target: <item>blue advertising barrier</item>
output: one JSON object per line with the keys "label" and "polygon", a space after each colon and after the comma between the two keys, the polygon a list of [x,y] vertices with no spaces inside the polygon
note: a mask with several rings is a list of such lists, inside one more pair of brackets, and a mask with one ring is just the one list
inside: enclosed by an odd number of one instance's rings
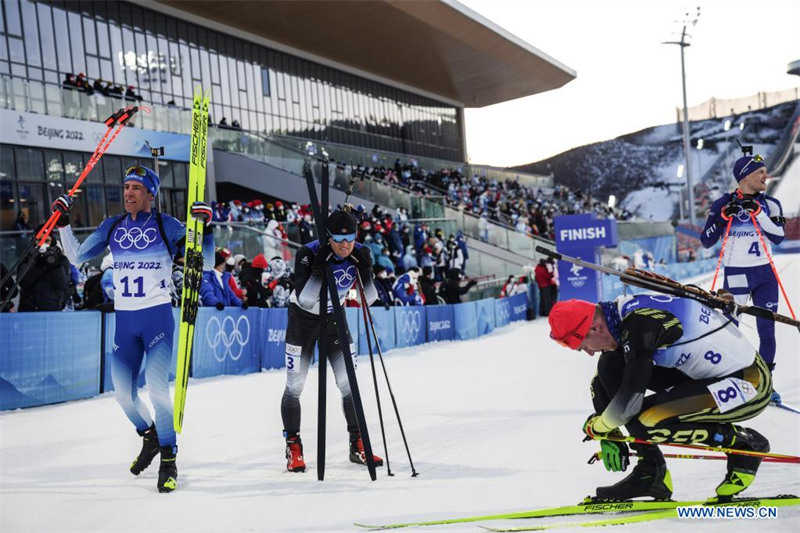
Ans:
{"label": "blue advertising barrier", "polygon": [[240,375],[259,371],[261,362],[260,348],[264,344],[261,337],[260,318],[261,309],[228,308],[223,311],[208,307],[199,308],[195,328],[195,339],[192,360],[192,377],[199,378],[221,375]]}
{"label": "blue advertising barrier", "polygon": [[480,336],[490,333],[495,329],[495,308],[494,301],[490,299],[475,301],[477,312],[477,335]]}
{"label": "blue advertising barrier", "polygon": [[427,342],[435,341],[452,340],[455,338],[455,333],[453,307],[450,305],[437,305],[435,306],[426,306],[427,322]]}
{"label": "blue advertising barrier", "polygon": [[509,324],[511,315],[509,298],[500,299],[494,300],[495,312],[495,323],[497,328],[502,327]]}
{"label": "blue advertising barrier", "polygon": [[[94,396],[101,392],[113,390],[109,362],[113,354],[116,315],[88,311],[76,313],[28,313],[0,315],[0,338],[4,339],[0,361],[0,409],[14,409]],[[226,309],[200,308],[197,319],[191,375],[198,378],[227,374],[242,374],[285,367],[284,351],[288,309]],[[382,351],[439,340],[470,339],[486,334],[513,321],[526,319],[527,295],[520,294],[499,300],[490,299],[453,305],[418,307],[370,308]],[[357,353],[367,353],[366,331],[360,308],[347,308],[346,315]],[[170,379],[174,379],[178,343],[179,309],[172,309],[175,322],[173,356],[170,368]],[[140,386],[146,382],[143,371],[139,379]],[[105,365],[101,376],[101,359]]]}
{"label": "blue advertising barrier", "polygon": [[454,314],[455,340],[461,340],[471,339],[478,336],[478,332],[477,307],[475,302],[464,302],[466,303],[453,304]]}
{"label": "blue advertising barrier", "polygon": [[[106,313],[104,316],[104,326],[105,330],[103,351],[102,356],[104,360],[101,392],[115,391],[111,374],[111,364],[110,360],[114,350],[114,338],[116,327],[116,313]],[[173,334],[173,349],[170,367],[170,372],[169,377],[170,381],[174,381],[177,362],[177,357],[179,333],[180,321],[180,310],[177,308],[173,308],[173,316],[175,323],[175,328]],[[143,358],[137,383],[138,388],[144,386],[146,382],[144,370],[147,358]]]}
{"label": "blue advertising barrier", "polygon": [[0,360],[0,409],[4,410],[67,401],[95,396],[99,392],[100,378],[101,318],[99,312],[72,313],[54,312],[32,312],[28,313],[6,313],[0,323],[0,337],[2,341],[2,356]]}
{"label": "blue advertising barrier", "polygon": [[422,306],[405,306],[401,307],[394,307],[396,348],[400,348],[421,344],[426,342],[426,309]]}
{"label": "blue advertising barrier", "polygon": [[[380,343],[380,347],[383,353],[396,347],[395,330],[395,317],[393,308],[387,309],[380,307],[371,307],[370,311],[372,315],[374,324]],[[359,328],[359,354],[368,354],[368,349],[366,336],[368,328]],[[377,353],[374,341],[372,344],[373,351]]]}
{"label": "blue advertising barrier", "polygon": [[510,314],[509,321],[512,322],[526,319],[526,315],[528,304],[527,299],[527,295],[523,293],[510,296],[506,299],[509,300],[509,312]]}
{"label": "blue advertising barrier", "polygon": [[261,309],[261,330],[265,336],[262,338],[261,361],[261,368],[266,369],[277,369],[285,367],[285,346],[286,330],[288,322],[288,314],[287,309],[279,308],[281,309]]}

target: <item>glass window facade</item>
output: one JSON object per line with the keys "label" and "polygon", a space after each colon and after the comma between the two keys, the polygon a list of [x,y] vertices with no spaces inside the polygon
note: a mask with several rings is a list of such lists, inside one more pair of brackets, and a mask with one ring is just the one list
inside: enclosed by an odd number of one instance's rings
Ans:
{"label": "glass window facade", "polygon": [[[11,230],[19,212],[23,213],[31,229],[43,223],[50,214],[50,205],[58,197],[74,185],[91,155],[77,152],[32,148],[0,144],[0,230]],[[124,170],[135,163],[153,167],[153,161],[108,155],[104,155],[84,181],[75,198],[75,203],[71,212],[71,225],[78,227],[96,226],[106,217],[123,213],[122,184]],[[185,194],[188,163],[165,161],[159,162],[159,174],[166,179],[159,190],[158,201],[159,209],[183,221],[186,215]]]}
{"label": "glass window facade", "polygon": [[211,119],[216,124],[224,117],[229,125],[235,120],[245,129],[269,135],[285,135],[460,162],[464,160],[461,136],[461,116],[457,107],[356,76],[170,17],[128,2],[2,0],[0,4],[4,24],[0,26],[0,72],[37,80],[63,80],[68,73],[85,73],[92,82],[98,77],[122,86],[133,85],[145,101],[190,107],[194,85],[200,83],[212,89]]}

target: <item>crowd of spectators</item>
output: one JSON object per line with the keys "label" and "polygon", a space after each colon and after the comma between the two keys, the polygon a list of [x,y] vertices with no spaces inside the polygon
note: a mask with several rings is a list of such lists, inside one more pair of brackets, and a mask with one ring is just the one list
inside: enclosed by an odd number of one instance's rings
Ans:
{"label": "crowd of spectators", "polygon": [[109,81],[100,78],[96,79],[91,83],[84,73],[80,72],[77,76],[71,73],[66,74],[65,78],[62,83],[62,88],[73,90],[77,90],[85,93],[91,95],[96,93],[105,96],[135,101],[142,101],[141,95],[137,94],[133,85],[126,86],[120,85],[116,85]]}
{"label": "crowd of spectators", "polygon": [[437,194],[442,196],[446,205],[489,221],[512,227],[517,231],[553,240],[554,234],[553,218],[558,215],[595,213],[602,218],[630,219],[633,215],[629,211],[613,208],[580,190],[573,191],[566,187],[558,185],[551,189],[529,187],[510,179],[500,181],[475,175],[470,178],[457,169],[443,169],[436,171],[427,171],[411,164],[403,165],[398,158],[393,168],[381,167],[370,168],[356,167],[355,171],[376,180],[389,182],[419,194]]}
{"label": "crowd of spectators", "polygon": [[[424,223],[411,225],[406,210],[400,207],[394,215],[376,204],[370,211],[361,205],[351,208],[359,223],[357,240],[370,250],[379,292],[379,306],[437,304],[454,300],[453,290],[448,297],[443,291],[448,281],[461,282],[465,275],[469,253],[465,237],[460,233],[446,236],[440,228],[432,228]],[[212,203],[213,221],[246,223],[262,230],[263,257],[271,262],[276,259],[287,262],[291,255],[288,248],[288,240],[303,245],[318,239],[310,205],[288,204],[280,201],[265,203],[257,198],[247,203],[239,200]],[[434,290],[426,295],[422,288],[429,286]]]}

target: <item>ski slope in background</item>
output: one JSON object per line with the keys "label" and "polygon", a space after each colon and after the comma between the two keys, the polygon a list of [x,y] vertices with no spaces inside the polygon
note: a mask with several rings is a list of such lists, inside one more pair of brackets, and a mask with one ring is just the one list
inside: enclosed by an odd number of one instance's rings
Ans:
{"label": "ski slope in background", "polygon": [[[599,445],[582,442],[581,426],[591,409],[587,386],[595,370],[595,359],[570,352],[549,340],[546,320],[515,324],[474,341],[433,344],[390,352],[385,360],[419,477],[413,479],[387,394],[382,394],[393,477],[383,467],[376,482],[370,482],[366,470],[348,462],[346,430],[338,391],[329,377],[327,471],[324,483],[316,480],[316,368],[311,370],[302,401],[305,456],[310,470],[303,474],[286,473],[279,406],[285,379],[283,371],[191,381],[183,433],[179,438],[179,489],[171,494],[156,493],[157,463],[137,478],[127,471],[141,442],[111,395],[89,400],[4,413],[0,418],[0,532],[103,532],[354,531],[353,521],[380,522],[528,509],[576,503],[600,485],[615,483],[624,476],[585,462]],[[703,521],[671,520],[616,527],[630,531],[800,531],[800,508],[780,508],[778,520]],[[712,495],[725,470],[724,461],[670,460],[676,499],[703,499]],[[788,404],[800,405],[800,333],[779,323],[776,386]],[[800,455],[800,415],[771,407],[749,424],[770,438],[773,452]],[[764,464],[748,495],[800,494],[800,473],[798,465]],[[368,357],[360,357],[358,373],[376,453],[383,454]],[[800,255],[776,258],[794,308],[800,307]],[[481,531],[476,524],[430,527],[426,531]],[[746,318],[743,330],[755,340],[754,324]],[[782,299],[781,312],[789,314]]]}

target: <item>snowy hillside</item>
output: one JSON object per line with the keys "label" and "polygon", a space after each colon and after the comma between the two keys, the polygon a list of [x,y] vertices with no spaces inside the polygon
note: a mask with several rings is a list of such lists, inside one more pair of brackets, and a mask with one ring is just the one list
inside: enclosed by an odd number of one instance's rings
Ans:
{"label": "snowy hillside", "polygon": [[[546,160],[515,167],[519,170],[548,175],[554,174],[555,183],[591,192],[595,198],[604,201],[612,194],[617,197],[619,206],[632,212],[641,219],[662,221],[679,217],[678,196],[681,189],[685,191],[686,175],[678,176],[678,167],[684,164],[682,131],[675,123],[651,128],[610,140],[576,148]],[[778,140],[798,102],[789,102],[769,108],[740,115],[690,123],[691,167],[700,211],[721,193],[733,187],[734,182],[730,174],[733,162],[740,152],[734,142],[737,137],[745,144],[754,145],[755,152],[768,157]],[[697,149],[697,139],[703,139],[702,149]],[[718,164],[716,173],[711,171]]]}
{"label": "snowy hillside", "polygon": [[[83,401],[2,413],[0,420],[0,529],[3,533],[103,531],[114,532],[354,531],[357,519],[376,522],[527,509],[575,503],[601,485],[615,483],[623,475],[607,473],[601,464],[585,464],[598,445],[582,442],[581,425],[591,411],[588,387],[596,361],[584,354],[572,353],[549,340],[546,320],[515,324],[476,340],[435,344],[393,351],[385,359],[419,477],[412,478],[387,395],[383,395],[393,478],[380,468],[377,482],[370,482],[365,470],[347,461],[347,438],[337,390],[328,379],[328,468],[325,482],[316,480],[316,370],[312,368],[303,399],[303,433],[309,472],[296,474],[285,472],[279,405],[285,379],[283,371],[191,381],[183,436],[179,436],[179,490],[171,494],[157,494],[155,466],[136,479],[127,470],[138,449],[137,437],[111,395]],[[619,527],[618,531],[745,532],[800,531],[800,508],[780,508],[778,520],[748,521],[689,521],[677,519]],[[725,471],[723,461],[669,460],[677,499],[710,497]],[[800,354],[797,330],[778,324],[777,387],[788,404],[800,405]],[[800,416],[771,407],[749,423],[770,438],[773,452],[800,455]],[[800,494],[798,465],[763,464],[750,495]],[[376,453],[383,454],[367,358],[361,357],[358,372],[369,409],[370,428]],[[780,271],[796,310],[800,305],[800,255],[778,257]],[[428,528],[424,531],[482,531],[474,524]],[[756,335],[751,321],[743,327],[749,337]]]}

